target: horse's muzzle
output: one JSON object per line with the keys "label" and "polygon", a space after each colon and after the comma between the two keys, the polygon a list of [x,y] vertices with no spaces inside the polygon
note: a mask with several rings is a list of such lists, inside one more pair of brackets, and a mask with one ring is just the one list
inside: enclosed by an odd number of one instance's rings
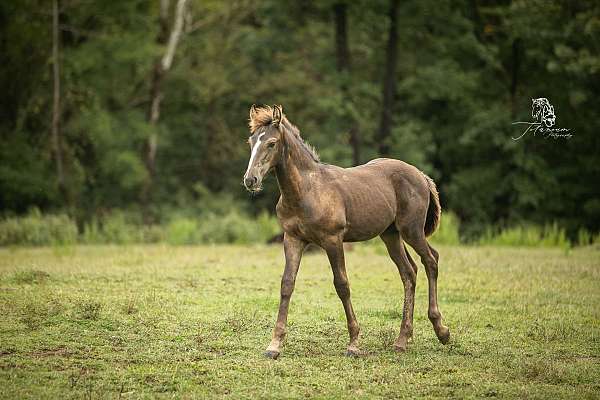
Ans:
{"label": "horse's muzzle", "polygon": [[254,176],[248,176],[244,178],[244,185],[248,191],[253,192],[257,192],[261,190],[261,181],[258,177]]}

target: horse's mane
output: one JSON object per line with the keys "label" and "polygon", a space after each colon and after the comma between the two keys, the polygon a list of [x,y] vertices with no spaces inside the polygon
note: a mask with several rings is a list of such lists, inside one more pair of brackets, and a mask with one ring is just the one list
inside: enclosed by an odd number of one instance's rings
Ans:
{"label": "horse's mane", "polygon": [[[251,134],[254,134],[260,127],[267,127],[273,124],[273,107],[267,105],[255,107],[251,117],[249,120],[249,126]],[[283,113],[279,127],[286,131],[295,137],[304,150],[309,154],[314,161],[320,162],[320,159],[314,147],[304,141],[301,136],[298,128],[290,122]]]}

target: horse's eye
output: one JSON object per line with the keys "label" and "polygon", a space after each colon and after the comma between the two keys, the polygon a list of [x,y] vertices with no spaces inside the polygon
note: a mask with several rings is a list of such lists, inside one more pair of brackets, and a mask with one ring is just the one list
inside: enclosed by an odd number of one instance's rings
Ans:
{"label": "horse's eye", "polygon": [[269,144],[267,145],[269,149],[273,149],[275,146],[275,142],[269,142],[271,143],[267,143]]}

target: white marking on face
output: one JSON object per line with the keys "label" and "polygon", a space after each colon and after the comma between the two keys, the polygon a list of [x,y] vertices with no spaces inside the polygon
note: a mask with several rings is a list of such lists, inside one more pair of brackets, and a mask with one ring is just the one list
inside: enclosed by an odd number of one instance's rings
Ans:
{"label": "white marking on face", "polygon": [[259,135],[257,141],[254,145],[252,149],[251,155],[246,172],[246,176],[247,175],[253,163],[253,161],[256,156],[259,146],[260,146],[262,137],[267,133],[263,131],[263,133]]}

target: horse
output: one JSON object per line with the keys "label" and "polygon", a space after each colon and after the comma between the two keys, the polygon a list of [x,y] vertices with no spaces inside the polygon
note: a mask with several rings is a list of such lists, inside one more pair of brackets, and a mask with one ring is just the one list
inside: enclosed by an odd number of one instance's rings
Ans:
{"label": "horse", "polygon": [[309,243],[315,244],[325,250],[332,269],[334,286],[344,308],[350,340],[346,352],[349,357],[364,354],[359,348],[359,325],[352,306],[350,288],[345,266],[344,242],[366,241],[378,236],[383,240],[391,259],[398,269],[404,288],[404,304],[400,331],[393,348],[403,353],[413,335],[413,316],[417,266],[407,250],[405,243],[409,244],[416,252],[425,268],[429,286],[429,300],[428,317],[441,344],[449,343],[450,333],[438,308],[437,283],[439,254],[426,240],[437,228],[440,222],[441,210],[437,188],[434,181],[414,166],[399,160],[383,158],[374,159],[363,165],[347,168],[322,163],[313,148],[304,142],[297,127],[290,123],[280,106],[254,106],[250,107],[249,120],[250,136],[248,140],[251,152],[243,183],[249,192],[262,191],[262,181],[270,171],[274,171],[280,191],[276,212],[284,233],[283,245],[285,258],[285,266],[281,281],[279,309],[271,341],[265,352],[266,357],[277,359],[281,352],[286,330],[289,304],[303,252]]}

